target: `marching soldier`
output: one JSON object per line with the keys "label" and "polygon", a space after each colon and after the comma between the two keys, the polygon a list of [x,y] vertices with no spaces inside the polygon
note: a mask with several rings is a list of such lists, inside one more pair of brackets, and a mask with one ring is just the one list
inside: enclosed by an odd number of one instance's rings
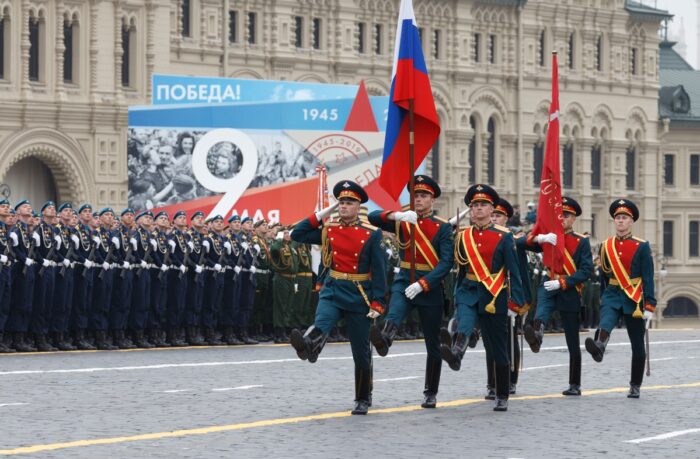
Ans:
{"label": "marching soldier", "polygon": [[[180,210],[175,213],[173,219],[174,228],[168,239],[175,244],[170,244],[171,250],[171,264],[179,269],[173,270],[168,270],[167,275],[168,292],[167,297],[167,340],[171,346],[182,347],[188,344],[181,339],[181,332],[187,289],[187,268],[194,244],[188,240],[187,232],[187,217],[185,212]],[[202,266],[194,265],[195,274],[202,271]]]}
{"label": "marching soldier", "polygon": [[[495,363],[496,387],[496,400],[495,411],[507,411],[510,386],[510,373],[508,353],[508,318],[525,312],[521,308],[525,303],[513,236],[507,228],[491,224],[491,214],[499,199],[498,193],[488,185],[478,184],[469,188],[465,197],[465,203],[470,207],[472,224],[458,234],[455,243],[455,257],[459,270],[455,297],[456,307],[454,319],[457,323],[456,332],[453,336],[445,329],[441,329],[441,356],[453,370],[459,370],[468,342],[468,337],[478,320],[481,326],[486,351],[493,356]],[[510,278],[510,298],[506,286]]]}
{"label": "marching soldier", "polygon": [[93,350],[97,349],[86,339],[85,332],[88,328],[89,312],[92,295],[94,265],[96,245],[93,239],[93,231],[89,226],[93,221],[92,208],[89,204],[82,204],[78,211],[79,221],[77,228],[77,235],[79,239],[79,248],[75,251],[76,263],[73,302],[70,321],[74,336],[74,344],[80,350]]}
{"label": "marching soldier", "polygon": [[114,344],[121,349],[132,349],[136,346],[125,334],[132,301],[133,273],[130,266],[133,261],[134,246],[137,242],[132,236],[131,226],[133,222],[134,212],[132,208],[124,208],[120,215],[120,221],[113,232],[119,243],[115,251],[115,262],[118,268],[113,275],[113,290],[110,309],[109,320]]}
{"label": "marching soldier", "polygon": [[187,292],[187,298],[184,316],[184,324],[186,328],[186,341],[191,345],[203,345],[204,341],[199,330],[199,323],[201,316],[204,288],[204,273],[202,272],[206,261],[207,252],[203,245],[204,236],[203,232],[207,231],[204,225],[204,213],[200,211],[196,211],[191,218],[192,227],[187,232],[189,241],[192,242],[190,263],[193,269],[190,269],[187,274],[189,278]]}
{"label": "marching soldier", "polygon": [[[347,325],[355,367],[355,408],[350,413],[360,415],[366,414],[371,403],[371,348],[369,342],[370,321],[380,316],[385,310],[386,276],[386,260],[381,248],[382,232],[375,227],[361,222],[358,217],[361,204],[369,200],[365,190],[357,184],[348,180],[340,182],[332,190],[338,202],[298,223],[292,235],[295,241],[313,244],[322,244],[322,255],[324,271],[319,278],[322,286],[314,324],[303,335],[297,328],[291,332],[291,343],[300,358],[312,363],[316,361],[333,326],[342,318]],[[322,222],[337,207],[339,211],[339,220],[328,224]]]}
{"label": "marching soldier", "polygon": [[270,247],[271,263],[274,273],[272,282],[273,298],[273,320],[274,342],[279,343],[290,342],[285,333],[285,327],[291,324],[293,307],[296,302],[295,295],[298,291],[297,274],[299,263],[299,257],[296,249],[292,246],[289,228],[284,228]]}
{"label": "marching soldier", "polygon": [[616,235],[605,240],[600,247],[601,279],[601,312],[600,325],[593,339],[589,337],[585,342],[586,349],[596,362],[601,363],[611,332],[623,316],[632,348],[632,360],[629,398],[639,398],[643,378],[646,355],[644,341],[645,330],[653,316],[656,305],[654,294],[654,274],[653,261],[650,244],[645,240],[632,236],[632,227],[639,217],[639,210],[631,200],[621,199],[610,204],[609,212],[614,221]]}
{"label": "marching soldier", "polygon": [[[548,270],[543,277],[543,282],[538,291],[538,302],[534,322],[525,326],[524,330],[525,338],[534,354],[539,352],[543,339],[545,326],[554,310],[559,311],[564,329],[569,355],[569,387],[562,395],[573,396],[581,395],[581,357],[579,335],[582,284],[590,277],[593,268],[590,244],[587,237],[573,231],[573,225],[582,212],[580,205],[574,199],[564,196],[562,200],[563,221],[565,236],[565,255],[563,267],[564,272],[554,273]],[[525,244],[528,250],[541,252],[540,244],[545,243],[556,245],[556,234],[528,236]]]}
{"label": "marching soldier", "polygon": [[[375,324],[370,328],[370,339],[380,356],[386,356],[402,321],[415,307],[418,311],[424,335],[427,353],[423,408],[435,408],[442,363],[439,336],[444,304],[444,297],[442,281],[449,273],[454,263],[452,229],[448,222],[436,216],[433,211],[434,201],[442,195],[439,185],[430,177],[418,174],[415,178],[414,194],[415,212],[410,210],[404,212],[378,211],[372,212],[369,216],[370,223],[379,227],[385,231],[395,231],[397,244],[401,250],[400,272],[396,276],[393,283],[388,315],[381,331]],[[415,281],[412,282],[410,273],[412,254],[410,248],[411,231],[415,231]]]}
{"label": "marching soldier", "polygon": [[12,286],[11,277],[11,268],[13,260],[12,252],[12,239],[9,238],[9,230],[6,223],[10,210],[10,203],[5,199],[1,199],[0,202],[0,353],[12,353],[16,351],[11,346],[11,338],[5,334],[5,329],[10,310],[10,294]]}

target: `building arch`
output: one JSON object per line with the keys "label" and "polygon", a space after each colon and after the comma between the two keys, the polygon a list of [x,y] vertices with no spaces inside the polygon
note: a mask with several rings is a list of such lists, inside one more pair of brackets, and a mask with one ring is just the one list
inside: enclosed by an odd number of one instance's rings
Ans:
{"label": "building arch", "polygon": [[298,82],[302,82],[323,83],[328,83],[328,81],[324,79],[324,78],[317,74],[309,73],[302,75],[295,80]]}
{"label": "building arch", "polygon": [[263,75],[251,69],[243,69],[241,70],[237,70],[231,73],[230,73],[229,77],[234,78],[247,78],[259,80],[265,79]]}
{"label": "building arch", "polygon": [[482,87],[474,92],[470,97],[469,102],[470,107],[474,107],[480,104],[484,104],[490,107],[499,114],[500,120],[504,125],[507,121],[507,112],[505,99],[495,90],[490,87]]}
{"label": "building arch", "polygon": [[0,160],[0,182],[4,179],[6,175],[15,164],[26,158],[36,158],[45,164],[50,170],[55,180],[58,200],[78,203],[87,201],[91,198],[96,196],[96,189],[86,154],[80,144],[73,139],[58,131],[44,128],[35,128],[18,132],[4,141],[0,147],[0,151],[6,152]]}

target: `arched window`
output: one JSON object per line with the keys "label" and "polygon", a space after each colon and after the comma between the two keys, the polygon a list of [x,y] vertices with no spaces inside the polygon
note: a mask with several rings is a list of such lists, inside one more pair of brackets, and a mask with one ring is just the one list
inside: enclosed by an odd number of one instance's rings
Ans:
{"label": "arched window", "polygon": [[575,60],[574,56],[576,43],[575,42],[575,33],[573,32],[569,34],[568,43],[568,48],[567,52],[568,66],[569,69],[574,69],[575,64]]}
{"label": "arched window", "polygon": [[472,130],[472,137],[469,144],[468,156],[469,172],[469,183],[472,184],[476,183],[476,145],[478,132],[477,134],[476,129],[476,121],[474,117],[470,116],[469,122]]}
{"label": "arched window", "polygon": [[562,162],[563,182],[562,184],[563,188],[573,188],[574,164],[573,158],[574,156],[574,148],[573,143],[567,143],[563,149]]}
{"label": "arched window", "polygon": [[539,36],[538,47],[538,63],[540,67],[546,67],[546,45],[545,40],[546,38],[545,31],[546,30],[542,29]]}
{"label": "arched window", "polygon": [[76,17],[72,18],[66,17],[64,20],[63,36],[64,40],[63,71],[63,76],[64,82],[71,83],[76,83],[78,74],[77,70],[78,66],[79,44],[79,25]]}
{"label": "arched window", "polygon": [[44,46],[45,28],[45,22],[43,17],[31,15],[28,22],[30,47],[29,52],[29,81],[42,81],[44,77],[44,70],[43,57],[45,54]]}
{"label": "arched window", "polygon": [[5,60],[9,53],[7,47],[9,47],[10,28],[9,7],[4,10],[0,10],[0,79],[5,79],[6,77],[5,73],[6,65]]}
{"label": "arched window", "polygon": [[698,306],[692,299],[681,296],[680,297],[676,297],[670,300],[667,307],[663,313],[663,317],[698,317]]}
{"label": "arched window", "polygon": [[603,69],[602,61],[603,57],[603,39],[602,34],[597,37],[596,41],[595,56],[595,66],[597,71],[602,71]]}
{"label": "arched window", "polygon": [[182,19],[182,37],[191,37],[191,0],[182,0],[181,21]]}
{"label": "arched window", "polygon": [[636,161],[636,149],[634,146],[630,146],[626,151],[626,190],[634,190],[636,183],[636,169],[635,165]]}
{"label": "arched window", "polygon": [[135,83],[135,65],[136,35],[136,30],[135,25],[126,23],[124,23],[122,27],[122,48],[123,52],[122,59],[121,72],[122,86],[127,87],[133,87]]}
{"label": "arched window", "polygon": [[489,118],[487,126],[488,137],[487,150],[487,160],[488,182],[490,184],[495,184],[495,161],[496,139],[496,127],[495,122],[493,118]]}
{"label": "arched window", "polygon": [[544,157],[544,143],[540,141],[534,144],[533,151],[533,167],[534,171],[533,176],[533,184],[536,188],[540,186]]}

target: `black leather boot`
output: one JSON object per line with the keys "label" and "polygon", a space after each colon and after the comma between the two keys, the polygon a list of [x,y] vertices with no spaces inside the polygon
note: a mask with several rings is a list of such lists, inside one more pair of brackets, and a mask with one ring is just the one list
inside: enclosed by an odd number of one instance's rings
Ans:
{"label": "black leather boot", "polygon": [[629,391],[627,395],[627,398],[631,398],[638,399],[640,396],[640,385],[632,384],[631,383]]}
{"label": "black leather boot", "polygon": [[35,334],[35,340],[37,349],[42,352],[51,352],[59,350],[50,344],[45,334]]}
{"label": "black leather boot", "polygon": [[561,393],[566,396],[581,396],[581,355],[579,354],[577,355],[570,355],[569,376],[569,388]]}
{"label": "black leather boot", "polygon": [[244,344],[243,341],[239,340],[233,330],[233,327],[226,327],[224,330],[223,341],[227,343],[229,345],[240,345]]}
{"label": "black leather boot", "polygon": [[60,332],[54,332],[54,339],[55,347],[62,351],[72,351],[77,349],[66,339],[64,334]]}
{"label": "black leather boot", "polygon": [[95,344],[98,350],[117,350],[118,348],[110,343],[107,337],[107,332],[103,330],[95,331]]}
{"label": "black leather boot", "polygon": [[275,327],[274,330],[274,338],[273,342],[276,344],[281,344],[285,342],[284,336],[284,332],[283,328],[279,327]]}
{"label": "black leather boot", "polygon": [[206,328],[205,331],[205,336],[204,338],[207,344],[212,346],[216,346],[223,345],[224,343],[218,339],[215,332],[213,328]]}
{"label": "black leather boot", "polygon": [[[445,343],[441,344],[441,353],[442,359],[446,361],[452,370],[459,371],[461,367],[461,362],[467,347],[468,339],[464,333],[458,332],[454,335],[454,339],[451,347],[446,346]],[[441,341],[444,335],[441,332]]]}
{"label": "black leather boot", "polygon": [[588,337],[585,342],[585,347],[587,351],[591,354],[592,358],[597,362],[601,362],[605,353],[605,349],[609,339],[609,335],[607,331],[601,329],[597,329],[594,339]]}
{"label": "black leather boot", "polygon": [[506,364],[506,365],[495,365],[496,387],[496,403],[494,407],[494,411],[507,411],[510,385],[510,366]]}
{"label": "black leather boot", "polygon": [[182,334],[180,329],[176,328],[169,328],[167,335],[167,340],[171,346],[176,347],[184,347],[188,346],[188,343],[184,341],[181,337]]}
{"label": "black leather boot", "polygon": [[356,366],[355,371],[355,407],[351,412],[352,415],[366,415],[370,404],[369,400],[371,384],[371,369],[358,369]]}
{"label": "black leather boot", "polygon": [[17,351],[11,347],[7,342],[5,338],[4,333],[0,332],[0,353],[13,353]]}
{"label": "black leather boot", "polygon": [[241,331],[240,335],[240,339],[244,344],[249,345],[254,345],[259,343],[255,340],[250,337],[248,333],[246,328],[242,328]]}
{"label": "black leather boot", "polygon": [[96,347],[91,344],[91,343],[87,341],[84,330],[81,329],[77,330],[76,329],[74,342],[76,346],[79,350],[96,350]]}
{"label": "black leather boot", "polygon": [[32,343],[28,342],[27,338],[25,333],[21,332],[14,333],[13,347],[19,352],[36,352],[37,348],[32,345]]}
{"label": "black leather boot", "polygon": [[645,366],[645,360],[637,358],[638,359],[633,358],[631,364],[631,371],[630,390],[627,396],[629,398],[639,398],[640,394],[640,388],[643,381]]}
{"label": "black leather boot", "polygon": [[487,394],[484,396],[485,400],[495,400],[496,396],[495,389],[495,365],[494,361],[487,356],[486,362],[487,364]]}
{"label": "black leather boot", "polygon": [[386,356],[392,344],[398,330],[397,325],[392,321],[388,320],[384,324],[383,328],[380,330],[378,326],[373,324],[370,328],[369,336],[372,344],[375,348],[380,356]]}
{"label": "black leather boot", "polygon": [[541,345],[543,341],[544,331],[544,324],[539,320],[535,319],[532,324],[526,324],[523,331],[524,333],[524,337],[533,353],[538,353],[540,349]]}
{"label": "black leather boot", "polygon": [[471,348],[475,348],[479,340],[480,336],[480,332],[478,328],[473,328],[473,329],[469,337],[468,347]]}
{"label": "black leather boot", "polygon": [[290,342],[296,351],[299,358],[303,360],[307,360],[311,363],[315,363],[326,342],[328,335],[324,334],[321,330],[312,325],[306,331],[303,336],[298,329],[292,330]]}
{"label": "black leather boot", "polygon": [[436,359],[429,356],[426,362],[426,369],[424,389],[423,393],[424,397],[423,403],[420,405],[424,408],[436,408],[436,394],[437,396],[440,381],[442,361],[441,359]]}

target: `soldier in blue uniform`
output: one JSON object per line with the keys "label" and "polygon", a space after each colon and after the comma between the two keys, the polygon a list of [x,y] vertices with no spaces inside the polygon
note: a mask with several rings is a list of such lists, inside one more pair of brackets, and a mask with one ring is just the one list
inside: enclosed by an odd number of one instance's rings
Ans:
{"label": "soldier in blue uniform", "polygon": [[93,280],[94,276],[94,265],[96,245],[93,239],[95,236],[90,226],[93,219],[92,208],[89,204],[82,204],[78,210],[79,220],[77,227],[77,235],[79,239],[79,248],[75,251],[76,265],[74,277],[75,282],[70,322],[74,337],[74,345],[81,350],[93,350],[97,349],[88,341],[85,333],[88,327],[89,317],[89,311],[91,304]]}
{"label": "soldier in blue uniform", "polygon": [[58,250],[63,263],[58,267],[55,283],[55,291],[52,301],[53,305],[50,317],[49,330],[53,337],[53,345],[60,350],[73,350],[77,349],[68,340],[66,334],[68,330],[74,287],[74,269],[73,264],[75,251],[79,242],[77,232],[71,225],[74,215],[71,203],[62,203],[58,209],[60,220],[56,226],[58,235],[62,241]]}
{"label": "soldier in blue uniform", "polygon": [[129,237],[135,242],[131,248],[133,257],[132,262],[132,282],[131,313],[129,317],[129,329],[132,331],[136,346],[148,348],[153,346],[147,343],[143,335],[151,303],[151,266],[150,259],[156,245],[155,241],[151,236],[151,228],[154,217],[152,211],[141,211],[135,216],[136,229]]}
{"label": "soldier in blue uniform", "polygon": [[168,212],[160,211],[155,216],[155,225],[151,228],[152,254],[148,272],[144,274],[150,277],[150,293],[149,308],[145,328],[149,331],[148,335],[140,339],[144,346],[169,347],[163,338],[161,331],[163,325],[168,295],[166,273],[170,270],[179,270],[183,275],[187,269],[183,266],[173,266],[170,257],[172,246],[167,234],[170,228],[170,218]]}
{"label": "soldier in blue uniform", "polygon": [[[395,233],[401,252],[400,272],[394,278],[388,314],[382,330],[375,324],[370,329],[370,339],[380,356],[387,355],[401,323],[414,308],[418,310],[427,352],[423,408],[435,408],[442,363],[439,336],[444,303],[443,281],[454,265],[452,227],[448,222],[436,216],[433,211],[434,201],[442,195],[439,185],[431,178],[425,175],[416,175],[414,191],[415,212],[410,210],[404,212],[376,211],[369,214],[369,222],[385,231]],[[410,234],[415,228],[416,233],[415,240],[415,280],[411,282],[410,269],[411,265]]]}
{"label": "soldier in blue uniform", "polygon": [[204,335],[206,342],[210,345],[220,345],[224,344],[218,337],[215,332],[218,322],[219,311],[223,296],[224,273],[222,271],[227,257],[224,238],[220,234],[223,228],[223,217],[220,215],[215,215],[207,221],[212,225],[204,240],[203,244],[208,254],[206,260],[207,269],[205,273],[205,281],[204,298],[201,317],[201,324],[204,331]]}
{"label": "soldier in blue uniform", "polygon": [[656,300],[654,294],[654,271],[652,254],[649,242],[632,235],[632,227],[639,217],[639,210],[631,200],[619,199],[610,204],[609,212],[614,221],[616,235],[605,240],[601,245],[600,253],[601,275],[601,316],[600,325],[593,339],[589,337],[585,342],[586,349],[596,362],[601,362],[612,330],[623,316],[632,349],[632,359],[629,398],[639,398],[643,379],[646,355],[644,343],[645,330],[652,318],[656,307]]}
{"label": "soldier in blue uniform", "polygon": [[110,328],[112,332],[113,343],[121,349],[131,349],[138,347],[125,335],[132,303],[133,270],[131,264],[134,260],[133,254],[136,241],[133,237],[131,226],[133,222],[134,212],[132,208],[124,208],[120,214],[120,221],[113,233],[119,242],[118,247],[114,250],[115,258],[114,263],[118,266],[113,275],[113,289],[111,299],[109,318]]}
{"label": "soldier in blue uniform", "polygon": [[253,236],[252,230],[253,226],[253,221],[251,217],[246,217],[241,220],[241,230],[238,236],[243,254],[241,270],[237,278],[238,288],[237,296],[238,304],[238,313],[237,322],[240,332],[238,338],[246,344],[258,344],[250,335],[248,327],[249,327],[255,298],[256,278],[255,274],[257,270],[254,264],[255,258],[259,252],[255,250],[252,240]]}
{"label": "soldier in blue uniform", "polygon": [[12,245],[12,239],[9,238],[9,230],[6,224],[6,221],[10,214],[10,205],[9,201],[1,198],[0,203],[0,353],[12,353],[16,351],[11,346],[11,337],[5,334],[5,329],[10,310],[10,295],[12,286],[11,267],[14,260]]}
{"label": "soldier in blue uniform", "polygon": [[204,237],[203,232],[207,231],[204,225],[204,212],[198,211],[192,215],[191,220],[192,227],[188,231],[188,238],[192,243],[190,259],[192,269],[188,271],[189,280],[187,290],[187,298],[184,316],[184,324],[186,328],[186,341],[191,345],[200,345],[204,344],[204,340],[200,333],[199,326],[201,314],[204,289],[204,274],[202,271],[206,262],[207,252],[203,245]]}
{"label": "soldier in blue uniform", "polygon": [[507,411],[510,383],[510,373],[508,351],[508,315],[515,316],[522,313],[525,302],[513,235],[508,229],[491,223],[491,214],[499,199],[498,193],[488,185],[478,184],[469,188],[464,200],[471,210],[472,225],[459,233],[455,242],[455,258],[459,268],[455,297],[456,309],[454,318],[458,324],[454,336],[445,329],[441,329],[441,356],[453,370],[459,370],[468,342],[468,336],[479,320],[486,350],[492,355],[495,362],[496,388],[496,400],[495,411]]}
{"label": "soldier in blue uniform", "polygon": [[[356,183],[346,180],[335,185],[333,191],[337,204],[324,209],[297,224],[292,234],[292,239],[298,242],[322,245],[323,272],[318,279],[322,285],[314,324],[303,334],[295,328],[291,334],[291,343],[301,359],[314,363],[324,346],[329,333],[339,320],[344,319],[347,325],[355,367],[355,395],[356,405],[351,414],[365,415],[371,403],[371,349],[369,341],[370,321],[380,316],[385,310],[386,278],[386,258],[381,248],[382,232],[375,227],[361,222],[359,218],[360,204],[369,200],[366,192]],[[331,214],[337,206],[340,220],[325,224],[323,220]]]}
{"label": "soldier in blue uniform", "polygon": [[[187,261],[190,257],[192,244],[188,239],[187,232],[187,217],[185,212],[181,210],[175,213],[173,217],[173,230],[169,236],[171,266],[178,268],[168,270],[167,279],[168,292],[167,297],[167,340],[171,346],[182,347],[188,344],[183,340],[181,331],[187,291]],[[202,268],[196,265],[192,270],[201,272]]]}
{"label": "soldier in blue uniform", "polygon": [[[564,217],[565,246],[566,250],[563,272],[555,273],[548,270],[544,273],[542,285],[538,289],[538,302],[535,318],[532,324],[526,325],[524,329],[525,337],[533,352],[539,352],[544,336],[544,328],[554,310],[559,312],[564,329],[569,355],[569,388],[563,391],[563,395],[572,396],[581,395],[581,357],[579,336],[581,299],[581,290],[584,282],[590,278],[593,266],[590,243],[587,237],[573,231],[573,225],[582,212],[580,205],[572,198],[564,196],[562,200],[562,209]],[[542,252],[540,244],[549,243],[556,245],[556,234],[527,236],[525,243],[527,250]],[[540,242],[535,241],[539,237]]]}
{"label": "soldier in blue uniform", "polygon": [[111,343],[107,333],[109,326],[110,301],[112,294],[115,271],[115,251],[119,250],[120,244],[117,234],[112,231],[115,215],[111,208],[103,208],[98,213],[100,225],[96,230],[94,242],[97,246],[95,252],[95,260],[98,266],[95,273],[92,303],[90,309],[90,326],[94,331],[96,347],[101,350],[114,350],[119,349]]}
{"label": "soldier in blue uniform", "polygon": [[221,275],[224,277],[224,283],[219,322],[223,332],[222,341],[230,345],[239,345],[244,343],[237,336],[238,307],[237,286],[241,268],[238,265],[239,258],[242,258],[242,250],[239,245],[237,232],[233,230],[233,222],[240,222],[240,218],[235,214],[228,219],[229,227],[223,234],[224,242],[224,248],[227,252],[226,261],[226,268]]}

